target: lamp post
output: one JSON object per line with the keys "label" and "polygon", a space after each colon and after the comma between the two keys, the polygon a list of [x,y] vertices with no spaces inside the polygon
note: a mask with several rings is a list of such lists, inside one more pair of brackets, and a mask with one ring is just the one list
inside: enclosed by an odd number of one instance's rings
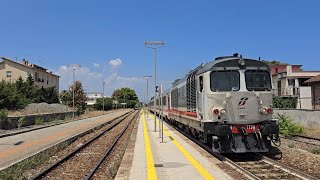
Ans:
{"label": "lamp post", "polygon": [[148,94],[148,82],[149,78],[153,77],[151,75],[147,75],[142,77],[146,78],[147,82],[147,89],[146,94],[147,92],[147,101],[146,99],[147,106],[148,108],[148,101],[149,103]]}
{"label": "lamp post", "polygon": [[[154,111],[155,121],[156,119],[156,58],[157,48],[159,48],[163,47],[165,43],[163,42],[165,41],[145,41],[144,43],[145,47],[150,48],[152,48],[154,51],[154,99],[155,97],[154,102]],[[155,122],[155,132],[156,130],[156,120]]]}
{"label": "lamp post", "polygon": [[103,96],[102,94],[103,102],[103,113],[104,115],[105,107],[105,103],[104,92],[105,82],[103,82]]}
{"label": "lamp post", "polygon": [[81,68],[81,65],[77,64],[69,64],[68,67],[71,68],[72,68],[73,72],[73,83],[72,87],[73,85],[72,91],[73,89],[73,119],[74,121],[75,113],[75,70]]}

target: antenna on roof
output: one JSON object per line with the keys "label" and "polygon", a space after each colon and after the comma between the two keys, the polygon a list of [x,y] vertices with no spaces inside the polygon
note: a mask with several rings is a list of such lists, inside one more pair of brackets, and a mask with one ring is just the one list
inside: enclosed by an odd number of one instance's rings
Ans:
{"label": "antenna on roof", "polygon": [[238,53],[234,53],[233,55],[234,57],[238,57]]}

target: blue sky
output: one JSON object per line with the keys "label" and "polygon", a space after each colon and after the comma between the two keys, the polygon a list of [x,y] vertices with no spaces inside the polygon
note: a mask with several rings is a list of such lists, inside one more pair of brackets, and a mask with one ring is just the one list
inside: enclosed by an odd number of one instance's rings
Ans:
{"label": "blue sky", "polygon": [[[235,52],[242,54],[246,57],[255,58],[261,57],[268,60],[279,60],[294,64],[302,64],[305,70],[320,70],[320,62],[317,57],[320,50],[320,10],[320,1],[315,0],[301,1],[280,0],[259,1],[255,0],[237,1],[217,1],[213,0],[191,1],[166,0],[156,1],[149,0],[125,1],[120,1],[97,0],[93,1],[77,0],[48,0],[44,1],[36,0],[0,0],[1,13],[0,20],[0,55],[14,59],[26,58],[32,62],[44,66],[61,75],[61,89],[66,88],[71,81],[69,72],[65,65],[75,63],[81,64],[83,68],[78,73],[78,79],[83,80],[86,91],[101,91],[102,80],[107,80],[106,94],[110,95],[114,89],[123,86],[128,86],[136,89],[140,99],[143,99],[145,81],[140,78],[144,75],[153,73],[153,51],[144,47],[143,42],[147,40],[162,40],[166,41],[166,46],[158,50],[158,80],[168,87],[172,80],[182,77],[188,71],[203,62],[207,62],[218,56],[229,55]],[[109,61],[120,59],[121,63],[115,66]]]}

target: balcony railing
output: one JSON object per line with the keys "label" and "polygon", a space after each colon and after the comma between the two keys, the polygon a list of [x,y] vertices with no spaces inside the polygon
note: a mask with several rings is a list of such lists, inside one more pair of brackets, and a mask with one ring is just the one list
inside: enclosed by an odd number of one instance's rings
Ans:
{"label": "balcony railing", "polygon": [[297,87],[285,87],[287,88],[274,89],[273,91],[275,96],[291,96],[298,97],[299,95],[299,88]]}

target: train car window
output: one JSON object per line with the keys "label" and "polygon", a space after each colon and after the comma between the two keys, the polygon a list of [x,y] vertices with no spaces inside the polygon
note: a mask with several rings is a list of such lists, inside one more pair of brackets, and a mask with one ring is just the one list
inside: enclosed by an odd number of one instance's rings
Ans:
{"label": "train car window", "polygon": [[268,71],[254,70],[247,70],[245,73],[246,86],[248,91],[271,91],[272,87],[271,86],[271,82],[270,75]]}
{"label": "train car window", "polygon": [[203,76],[200,76],[199,79],[199,85],[200,87],[199,88],[201,93],[203,89]]}
{"label": "train car window", "polygon": [[213,71],[211,74],[211,78],[210,82],[211,84],[210,86],[212,91],[216,92],[223,91],[239,91],[240,87],[240,75],[238,71]]}

